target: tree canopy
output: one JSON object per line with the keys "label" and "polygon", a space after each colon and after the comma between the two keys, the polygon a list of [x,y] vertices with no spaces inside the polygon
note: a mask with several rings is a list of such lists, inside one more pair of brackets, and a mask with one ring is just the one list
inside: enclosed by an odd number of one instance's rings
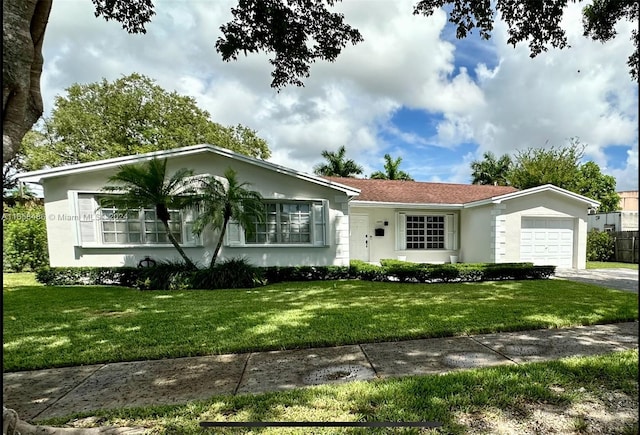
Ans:
{"label": "tree canopy", "polygon": [[355,175],[362,174],[363,168],[351,159],[346,159],[346,150],[345,146],[341,146],[337,152],[333,152],[326,150],[322,151],[322,155],[326,160],[326,162],[315,165],[313,170],[315,174],[325,176],[348,177],[354,177]]}
{"label": "tree canopy", "polygon": [[620,196],[616,191],[616,179],[612,176],[602,174],[600,168],[596,163],[590,161],[581,165],[579,169],[579,175],[576,180],[575,192],[590,198],[596,199],[602,203],[598,209],[599,212],[607,213],[618,210],[620,206]]}
{"label": "tree canopy", "polygon": [[21,169],[32,170],[168,149],[202,143],[209,143],[251,156],[264,159],[270,157],[270,151],[265,140],[258,137],[255,131],[241,125],[229,127],[213,122],[208,112],[199,108],[193,98],[166,91],[148,77],[136,73],[110,82],[106,80],[88,84],[74,84],[68,88],[66,96],[57,96],[51,117],[45,119],[41,126],[23,140],[20,162]]}
{"label": "tree canopy", "polygon": [[472,184],[489,185],[494,185],[505,186],[510,184],[507,178],[511,169],[512,163],[510,156],[506,153],[497,160],[496,156],[490,151],[483,153],[483,160],[475,161],[471,162],[472,176]]}
{"label": "tree canopy", "polygon": [[399,169],[400,163],[402,162],[402,158],[392,159],[389,153],[384,155],[385,162],[384,166],[385,172],[377,171],[373,172],[370,176],[371,179],[401,180],[409,181],[413,181],[413,178],[407,173]]}
{"label": "tree canopy", "polygon": [[[221,25],[223,36],[216,41],[216,48],[225,61],[236,60],[238,55],[259,52],[274,53],[270,61],[273,66],[271,87],[279,89],[289,84],[302,85],[302,78],[309,77],[310,65],[318,60],[334,61],[348,43],[356,44],[364,40],[359,31],[345,22],[343,14],[330,11],[338,0],[309,1],[305,0],[239,0],[237,6],[232,9],[233,20]],[[24,135],[42,115],[43,107],[40,91],[40,79],[43,64],[42,45],[53,0],[4,0],[3,8],[3,161],[8,161],[17,153]],[[548,45],[562,49],[568,45],[565,32],[560,26],[568,0],[541,1],[519,0],[500,0],[496,2],[467,0],[420,0],[414,7],[413,14],[431,16],[437,8],[445,7],[450,20],[456,27],[457,38],[464,38],[476,28],[483,39],[490,39],[495,20],[499,17],[507,24],[510,44],[528,42],[532,58],[546,50]],[[638,21],[640,5],[634,0],[594,0],[583,8],[584,36],[604,42],[617,36],[616,25],[620,20]],[[128,33],[144,33],[156,10],[152,0],[92,0],[95,7],[95,15],[120,22]],[[635,28],[630,35],[635,47],[628,60],[630,74],[634,82],[638,80],[638,47],[640,38]]]}
{"label": "tree canopy", "polygon": [[576,139],[572,139],[569,145],[560,147],[540,148],[531,148],[517,152],[513,159],[506,154],[497,159],[495,155],[491,152],[484,153],[483,160],[471,162],[473,184],[485,184],[510,185],[520,189],[525,189],[547,184],[551,184],[593,199],[601,202],[600,212],[609,212],[616,211],[619,207],[620,198],[616,191],[616,181],[613,176],[602,174],[600,167],[593,161],[582,162],[585,146]]}

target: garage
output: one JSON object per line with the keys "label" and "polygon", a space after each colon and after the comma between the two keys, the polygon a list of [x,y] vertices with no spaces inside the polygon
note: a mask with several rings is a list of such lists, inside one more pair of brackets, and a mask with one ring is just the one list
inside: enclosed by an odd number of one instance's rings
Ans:
{"label": "garage", "polygon": [[532,262],[536,265],[552,265],[569,268],[573,267],[574,225],[574,220],[570,218],[541,218],[523,217],[521,222],[520,259],[524,262]]}

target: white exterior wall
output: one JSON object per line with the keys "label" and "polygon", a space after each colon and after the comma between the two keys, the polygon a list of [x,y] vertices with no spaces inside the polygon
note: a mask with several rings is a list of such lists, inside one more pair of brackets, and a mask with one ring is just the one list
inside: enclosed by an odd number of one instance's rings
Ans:
{"label": "white exterior wall", "polygon": [[[399,256],[406,257],[406,261],[421,263],[445,263],[450,262],[450,256],[459,256],[459,250],[440,249],[436,250],[398,250],[397,239],[398,228],[397,216],[399,212],[408,213],[441,215],[449,213],[459,215],[459,211],[445,210],[418,209],[375,207],[364,207],[350,206],[349,214],[361,214],[369,216],[369,262],[379,263],[381,259],[398,259]],[[384,228],[384,236],[375,236],[375,228]],[[456,229],[459,244],[460,242],[459,224]],[[389,225],[384,226],[385,220]]]}
{"label": "white exterior wall", "polygon": [[572,268],[586,269],[587,206],[583,202],[570,200],[566,197],[553,192],[541,192],[503,202],[505,206],[504,212],[506,229],[505,240],[505,254],[495,262],[520,262],[520,253],[521,223],[523,217],[556,218],[571,218],[574,222],[573,261]]}
{"label": "white exterior wall", "polygon": [[[349,265],[348,220],[348,199],[344,193],[285,174],[211,153],[202,153],[194,155],[169,158],[167,169],[169,174],[181,168],[193,169],[196,174],[222,175],[229,166],[237,171],[239,180],[251,183],[250,188],[261,193],[265,199],[326,200],[328,205],[327,239],[324,246],[281,246],[275,247],[266,245],[236,246],[231,247],[223,244],[218,259],[245,257],[256,266],[331,265]],[[72,216],[73,208],[68,198],[68,191],[99,192],[107,183],[108,177],[115,173],[117,169],[108,169],[47,179],[44,183],[45,208],[50,259],[51,266],[136,266],[146,255],[156,260],[167,259],[179,260],[180,256],[172,245],[151,245],[124,247],[120,246],[84,247],[75,246],[74,235],[77,217]],[[208,265],[218,236],[210,231],[202,234],[202,246],[185,246],[184,250],[193,261],[202,265]]]}
{"label": "white exterior wall", "polygon": [[467,263],[487,263],[492,261],[493,248],[494,246],[491,229],[492,225],[492,214],[493,204],[471,208],[461,210],[460,229],[461,233],[460,240],[460,257],[459,261]]}

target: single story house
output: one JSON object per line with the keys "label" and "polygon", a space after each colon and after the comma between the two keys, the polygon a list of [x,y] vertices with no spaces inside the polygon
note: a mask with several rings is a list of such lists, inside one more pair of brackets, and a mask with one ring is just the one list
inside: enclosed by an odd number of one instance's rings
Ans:
{"label": "single story house", "polygon": [[[222,175],[227,168],[233,168],[241,181],[249,183],[265,200],[265,224],[249,239],[238,224],[230,223],[219,258],[245,257],[257,266],[320,265],[348,265],[351,258],[375,263],[386,258],[398,258],[416,262],[444,263],[451,261],[478,262],[515,262],[522,261],[576,268],[585,268],[587,209],[598,206],[598,202],[554,186],[547,185],[520,191],[510,187],[324,177],[312,175],[205,144],[30,172],[20,175],[21,181],[43,186],[50,259],[51,266],[135,266],[144,258],[178,260],[178,254],[166,238],[151,209],[121,217],[113,210],[99,208],[98,201],[109,178],[123,165],[138,163],[154,158],[167,158],[169,174],[181,168],[191,169],[197,174]],[[185,251],[195,263],[208,264],[217,239],[211,230],[197,237],[190,232],[194,212],[177,210],[172,213],[172,224]]]}

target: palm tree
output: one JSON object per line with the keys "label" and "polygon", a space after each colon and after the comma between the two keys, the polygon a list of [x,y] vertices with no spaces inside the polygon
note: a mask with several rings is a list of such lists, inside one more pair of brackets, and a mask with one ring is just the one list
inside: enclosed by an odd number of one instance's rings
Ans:
{"label": "palm tree", "polygon": [[412,177],[407,173],[403,171],[399,170],[399,166],[403,158],[399,157],[397,159],[393,160],[389,154],[384,155],[385,162],[384,167],[386,172],[377,171],[372,173],[370,177],[372,179],[400,180],[409,181],[414,181]]}
{"label": "palm tree", "polygon": [[103,187],[103,191],[120,193],[108,195],[100,201],[100,207],[113,206],[120,211],[125,212],[147,207],[155,208],[157,219],[162,223],[168,238],[189,267],[195,268],[194,264],[188,257],[171,231],[169,224],[170,218],[170,210],[180,210],[185,208],[196,201],[195,192],[191,178],[194,172],[184,168],[177,171],[167,180],[166,175],[167,159],[159,160],[155,158],[143,163],[121,166],[116,174],[109,177],[108,181],[114,184]]}
{"label": "palm tree", "polygon": [[326,150],[322,151],[322,155],[327,161],[326,163],[322,163],[315,165],[313,170],[315,174],[325,176],[347,177],[352,178],[356,175],[363,173],[363,168],[350,159],[349,160],[345,160],[346,151],[345,146],[341,146],[337,152],[331,152]]}
{"label": "palm tree", "polygon": [[474,161],[471,163],[472,175],[472,184],[489,185],[496,185],[505,186],[509,185],[508,176],[512,166],[512,161],[509,155],[505,154],[496,160],[496,156],[491,151],[483,153],[483,161]]}
{"label": "palm tree", "polygon": [[250,183],[239,183],[236,172],[232,168],[228,168],[224,174],[226,180],[222,181],[214,177],[209,177],[202,181],[201,186],[199,214],[194,223],[194,233],[200,235],[205,228],[210,225],[219,232],[218,241],[214,251],[209,269],[213,269],[223,241],[229,221],[233,218],[250,235],[255,229],[255,224],[264,221],[265,215],[264,204],[260,193],[247,189]]}

